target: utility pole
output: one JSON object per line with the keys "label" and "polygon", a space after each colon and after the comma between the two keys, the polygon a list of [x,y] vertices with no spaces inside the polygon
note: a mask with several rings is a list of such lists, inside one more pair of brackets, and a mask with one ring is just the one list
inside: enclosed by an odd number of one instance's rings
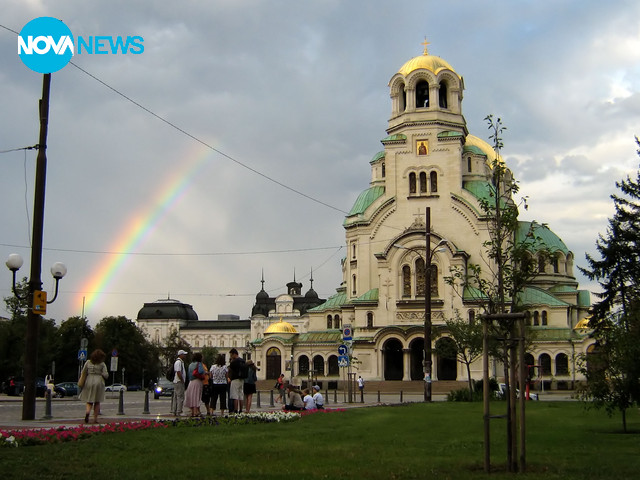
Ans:
{"label": "utility pole", "polygon": [[42,97],[39,103],[40,129],[36,167],[31,258],[31,265],[27,299],[28,305],[26,331],[26,344],[24,366],[24,373],[25,383],[23,401],[22,420],[35,420],[37,361],[39,330],[42,316],[34,310],[34,293],[42,289],[41,273],[45,196],[47,159],[46,155],[51,74],[47,73],[43,77],[43,86]]}

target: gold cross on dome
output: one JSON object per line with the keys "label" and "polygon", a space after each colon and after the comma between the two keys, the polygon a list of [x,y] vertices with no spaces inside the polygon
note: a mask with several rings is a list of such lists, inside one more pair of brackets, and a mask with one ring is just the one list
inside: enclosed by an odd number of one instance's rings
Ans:
{"label": "gold cross on dome", "polygon": [[425,35],[425,41],[420,44],[424,46],[423,56],[424,55],[428,55],[428,47],[426,46],[430,45],[430,42],[427,42],[427,39]]}

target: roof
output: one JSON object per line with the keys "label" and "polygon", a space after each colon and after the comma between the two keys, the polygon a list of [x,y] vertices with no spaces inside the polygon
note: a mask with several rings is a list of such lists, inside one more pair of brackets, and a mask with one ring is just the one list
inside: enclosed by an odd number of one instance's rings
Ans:
{"label": "roof", "polygon": [[540,305],[554,307],[552,306],[565,307],[570,305],[547,292],[537,287],[525,287],[521,293],[519,298],[523,305],[528,307]]}
{"label": "roof", "polygon": [[535,244],[541,244],[538,249],[545,248],[552,252],[560,251],[567,255],[569,250],[562,240],[553,232],[547,227],[538,223],[534,222],[520,221],[518,225],[518,229],[516,233],[516,241],[522,242],[531,229],[533,234],[541,240]]}
{"label": "roof", "polygon": [[384,150],[379,152],[375,155],[374,156],[370,162],[371,165],[381,159],[384,159],[386,154],[385,155],[385,151]]}
{"label": "roof", "polygon": [[266,328],[263,334],[275,334],[282,333],[289,334],[293,333],[294,334],[298,333],[295,327],[291,324],[280,319],[280,321],[273,323]]}
{"label": "roof", "polygon": [[327,301],[320,305],[314,308],[309,310],[315,312],[322,312],[330,310],[338,310],[344,305],[349,303],[346,292],[343,291],[335,294],[327,299]]}
{"label": "roof", "polygon": [[385,193],[385,186],[373,186],[364,191],[360,193],[349,213],[348,216],[358,215],[364,213],[371,204],[381,196]]}
{"label": "roof", "polygon": [[406,62],[398,71],[401,75],[406,76],[415,70],[426,69],[437,75],[442,70],[449,70],[457,74],[450,64],[438,56],[430,55],[425,51],[424,54],[413,58]]}
{"label": "roof", "polygon": [[370,290],[361,296],[354,300],[353,299],[353,303],[373,303],[371,302],[377,303],[377,302],[379,298],[379,290],[380,289],[376,288]]}
{"label": "roof", "polygon": [[137,317],[138,320],[155,320],[168,319],[197,321],[198,317],[192,306],[173,299],[161,299],[154,302],[144,304],[143,308],[139,310]]}
{"label": "roof", "polygon": [[296,343],[301,343],[305,342],[314,343],[329,343],[327,344],[341,343],[342,339],[342,332],[339,330],[327,330],[323,331],[314,331],[305,333],[298,336]]}

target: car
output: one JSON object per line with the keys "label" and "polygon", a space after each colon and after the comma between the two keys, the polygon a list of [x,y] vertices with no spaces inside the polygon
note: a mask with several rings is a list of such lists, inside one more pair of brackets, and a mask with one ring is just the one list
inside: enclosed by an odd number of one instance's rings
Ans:
{"label": "car", "polygon": [[78,384],[75,382],[63,382],[55,385],[54,390],[54,397],[62,397],[77,396],[79,392]]}
{"label": "car", "polygon": [[139,385],[137,384],[127,385],[127,391],[138,391],[142,390],[142,387]]}
{"label": "car", "polygon": [[[501,399],[505,399],[506,397],[506,391],[507,391],[505,383],[499,383],[498,385],[498,389],[495,393],[496,398]],[[539,400],[538,394],[531,392],[529,394],[529,399],[532,400]],[[519,398],[520,392],[517,388],[516,391],[516,397]]]}
{"label": "car", "polygon": [[121,391],[126,392],[128,388],[124,385],[119,383],[114,383],[114,384],[107,386],[105,389],[106,392],[119,392]]}
{"label": "car", "polygon": [[173,382],[163,378],[159,378],[161,379],[154,385],[153,394],[154,392],[154,399],[158,399],[161,397],[172,397],[174,390],[174,386]]}

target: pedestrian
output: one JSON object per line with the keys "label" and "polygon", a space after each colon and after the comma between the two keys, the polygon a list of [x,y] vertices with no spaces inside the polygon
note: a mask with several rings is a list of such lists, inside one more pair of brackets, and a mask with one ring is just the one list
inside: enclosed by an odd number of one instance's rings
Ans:
{"label": "pedestrian", "polygon": [[211,414],[211,408],[210,404],[211,396],[211,390],[212,384],[210,376],[210,370],[204,362],[202,364],[205,372],[204,375],[202,391],[202,402],[204,403],[207,414],[209,417]]}
{"label": "pedestrian", "polygon": [[210,370],[210,383],[212,388],[211,395],[211,415],[214,415],[218,398],[220,399],[220,409],[222,416],[227,408],[228,367],[225,365],[224,356],[219,354],[214,365],[213,364]]}
{"label": "pedestrian", "polygon": [[191,417],[201,417],[200,405],[202,396],[203,381],[205,372],[202,362],[202,354],[198,352],[193,355],[193,362],[190,363],[187,374],[189,379],[189,383],[186,390],[185,395],[184,406],[191,409]]}
{"label": "pedestrian", "polygon": [[[231,381],[230,388],[230,399],[233,400],[233,413],[241,413],[242,411],[244,392],[243,394],[244,380],[248,374],[246,365],[244,359],[239,356],[237,349],[233,348],[230,351],[229,377]],[[230,414],[231,412],[231,405],[230,407]]]}
{"label": "pedestrian", "polygon": [[275,385],[277,390],[278,396],[277,402],[284,403],[285,391],[285,385],[284,374],[280,374]]}
{"label": "pedestrian", "polygon": [[304,391],[303,389],[303,396],[304,410],[315,410],[317,409],[316,404],[311,394],[309,389],[305,389]]}
{"label": "pedestrian", "polygon": [[243,389],[245,405],[245,412],[250,413],[252,401],[253,394],[257,393],[256,392],[257,370],[259,370],[252,360],[247,360],[246,364],[248,368],[248,374],[244,381]]}
{"label": "pedestrian", "polygon": [[363,393],[365,383],[364,379],[360,376],[359,376],[357,381],[359,390],[360,390],[361,394]]}
{"label": "pedestrian", "polygon": [[89,423],[89,416],[93,406],[93,411],[94,423],[99,423],[98,416],[100,412],[100,404],[104,399],[105,385],[105,381],[108,377],[108,371],[104,362],[106,355],[102,350],[96,349],[91,354],[89,358],[85,363],[83,367],[83,374],[87,376],[78,399],[86,401],[86,407],[84,423]]}
{"label": "pedestrian", "polygon": [[174,390],[172,395],[171,408],[171,413],[177,417],[182,415],[185,393],[185,386],[186,372],[184,364],[184,360],[187,356],[187,352],[183,350],[179,350],[177,355],[178,357],[173,366],[174,374],[173,382]]}
{"label": "pedestrian", "polygon": [[320,386],[314,384],[313,389],[314,393],[313,395],[313,399],[316,405],[316,408],[322,410],[324,409],[324,398],[321,392],[320,391]]}
{"label": "pedestrian", "polygon": [[287,393],[288,397],[287,404],[282,408],[286,411],[296,411],[303,410],[304,406],[304,403],[300,394],[300,390],[292,384],[287,384]]}

